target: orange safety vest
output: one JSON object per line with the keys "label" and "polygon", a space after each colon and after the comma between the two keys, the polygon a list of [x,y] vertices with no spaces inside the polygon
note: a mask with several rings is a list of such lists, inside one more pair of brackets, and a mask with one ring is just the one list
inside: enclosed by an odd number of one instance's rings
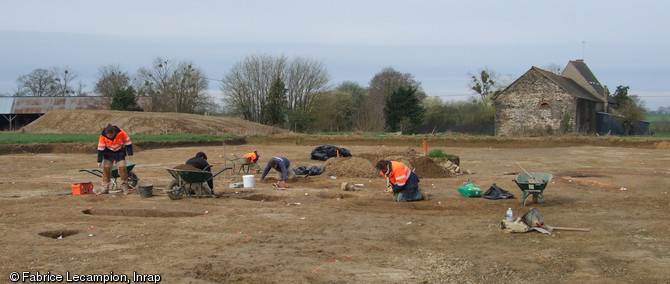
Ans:
{"label": "orange safety vest", "polygon": [[119,131],[113,139],[110,139],[104,135],[101,134],[99,140],[97,148],[98,151],[103,151],[107,148],[114,152],[118,151],[127,145],[131,145],[131,141],[127,134],[123,130],[119,129]]}
{"label": "orange safety vest", "polygon": [[[404,186],[411,172],[411,170],[404,164],[400,162],[391,161],[391,170],[388,176],[390,183],[400,186]],[[382,176],[386,177],[385,173],[380,170]]]}
{"label": "orange safety vest", "polygon": [[254,163],[256,161],[257,157],[256,153],[254,152],[250,152],[252,153],[249,153],[243,156],[243,158],[249,158],[251,163]]}

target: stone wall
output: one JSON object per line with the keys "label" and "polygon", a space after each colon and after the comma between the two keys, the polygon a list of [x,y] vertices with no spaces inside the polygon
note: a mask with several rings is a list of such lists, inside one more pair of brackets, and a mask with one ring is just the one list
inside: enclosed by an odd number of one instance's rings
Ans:
{"label": "stone wall", "polygon": [[575,114],[577,99],[534,69],[531,69],[517,80],[495,99],[495,132],[497,136],[533,136],[550,135],[555,133],[570,132],[575,130],[576,121]]}

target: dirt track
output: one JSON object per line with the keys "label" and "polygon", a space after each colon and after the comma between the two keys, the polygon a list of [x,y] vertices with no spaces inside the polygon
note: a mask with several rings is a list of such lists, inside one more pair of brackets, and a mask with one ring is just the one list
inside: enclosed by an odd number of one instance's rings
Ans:
{"label": "dirt track", "polygon": [[[431,282],[484,283],[590,282],[607,283],[666,283],[670,277],[670,231],[669,218],[670,152],[666,149],[587,146],[509,147],[493,144],[487,147],[441,147],[445,152],[460,155],[462,168],[475,173],[448,178],[422,178],[421,186],[432,195],[432,200],[410,203],[396,203],[381,192],[385,182],[382,178],[358,178],[319,176],[299,180],[283,191],[274,190],[270,182],[257,181],[253,189],[230,189],[227,184],[242,181],[241,175],[226,174],[215,179],[215,191],[226,193],[221,198],[172,200],[156,189],[152,198],[142,198],[138,193],[82,196],[64,195],[72,183],[93,181],[97,187],[100,179],[78,169],[91,169],[96,166],[94,153],[27,153],[0,155],[0,218],[3,228],[0,232],[3,253],[0,257],[0,277],[7,280],[11,272],[66,274],[159,274],[164,283],[220,283],[224,282],[283,283],[308,282],[327,283],[374,282],[408,283]],[[170,180],[166,168],[182,163],[198,151],[205,151],[217,170],[224,167],[223,146],[138,149],[130,161],[137,163],[136,172],[142,181],[163,188]],[[555,231],[550,235],[535,232],[507,234],[497,228],[509,206],[518,217],[533,207],[537,207],[547,225],[588,228],[590,232]],[[552,172],[554,178],[545,191],[545,206],[533,205],[521,207],[521,192],[506,172],[520,172],[515,161],[531,171]],[[298,145],[228,145],[225,152],[239,155],[258,148],[262,166],[271,156],[280,155],[290,158],[293,166],[326,164],[308,159],[313,146],[303,142]],[[516,195],[515,199],[495,200],[462,197],[456,188],[469,179],[486,190],[493,182]],[[341,145],[355,154],[376,152],[381,148],[353,140]],[[365,184],[359,192],[341,192],[339,186],[342,181]],[[410,146],[419,153],[423,150],[413,142],[385,148],[403,150]],[[49,236],[66,235],[61,241]]]}

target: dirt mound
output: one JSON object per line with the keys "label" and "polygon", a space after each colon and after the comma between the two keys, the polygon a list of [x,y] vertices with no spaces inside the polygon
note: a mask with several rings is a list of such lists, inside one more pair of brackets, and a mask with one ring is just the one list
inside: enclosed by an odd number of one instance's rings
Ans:
{"label": "dirt mound", "polygon": [[289,132],[285,130],[235,118],[178,113],[113,111],[107,110],[56,110],[48,112],[38,119],[22,128],[21,131],[29,133],[97,133],[109,123],[118,126],[130,134],[164,134],[168,133],[185,134],[205,134],[224,135],[229,134],[245,136],[259,135],[265,136]]}
{"label": "dirt mound", "polygon": [[374,167],[375,163],[381,159],[392,160],[402,162],[408,166],[421,178],[445,178],[455,176],[449,170],[428,157],[419,155],[415,150],[408,148],[401,150],[391,150],[379,148],[372,152],[358,154],[354,157],[336,158],[329,159],[324,166],[325,167],[324,174],[331,176],[353,177],[374,178],[380,175],[378,171]]}
{"label": "dirt mound", "polygon": [[181,170],[200,171],[201,170],[191,165],[187,164],[179,164],[181,165],[177,165],[171,168]]}
{"label": "dirt mound", "polygon": [[656,147],[654,148],[659,149],[670,149],[670,143],[668,142],[659,142],[660,143],[656,144]]}
{"label": "dirt mound", "polygon": [[378,171],[374,169],[374,164],[369,160],[360,157],[354,156],[355,157],[333,158],[328,159],[325,165],[324,175],[340,177],[351,177],[374,178],[378,176]]}

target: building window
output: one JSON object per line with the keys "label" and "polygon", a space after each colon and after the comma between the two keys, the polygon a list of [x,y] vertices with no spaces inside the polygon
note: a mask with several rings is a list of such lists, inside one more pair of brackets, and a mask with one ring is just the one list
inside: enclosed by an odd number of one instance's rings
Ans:
{"label": "building window", "polygon": [[550,103],[548,101],[544,101],[540,103],[539,106],[540,109],[550,109]]}

